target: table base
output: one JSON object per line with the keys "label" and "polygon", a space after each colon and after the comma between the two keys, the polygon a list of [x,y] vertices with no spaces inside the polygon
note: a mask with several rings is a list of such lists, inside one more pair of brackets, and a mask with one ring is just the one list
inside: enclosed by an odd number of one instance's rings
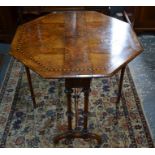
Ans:
{"label": "table base", "polygon": [[[55,136],[53,140],[56,145],[60,140],[61,140],[65,138],[72,138],[95,139],[97,140],[98,145],[100,145],[102,141],[100,136],[96,134],[88,132],[87,126],[88,124],[88,106],[89,100],[90,84],[92,79],[90,78],[69,78],[65,79],[65,91],[67,98],[67,111],[68,127],[68,131],[62,134]],[[82,91],[84,94],[84,109],[83,114],[84,118],[83,129],[82,131],[74,130],[78,128],[78,98],[80,97],[77,91],[78,88],[82,89]],[[116,125],[118,122],[119,113],[118,115],[119,108],[119,104],[121,96],[123,81],[124,74],[126,66],[124,66],[123,68],[122,66],[121,72],[119,84],[118,94],[116,104],[116,116],[115,114],[116,120]],[[34,108],[38,107],[37,106],[33,90],[31,78],[29,68],[25,66],[26,71],[31,94],[32,99]],[[74,93],[73,98],[74,98],[75,106],[75,128],[73,131],[72,126],[72,117],[73,115],[72,110],[72,106],[71,102],[72,102],[71,96],[72,98],[72,93]]]}
{"label": "table base", "polygon": [[71,139],[76,138],[91,139],[96,139],[98,146],[99,146],[102,142],[101,136],[97,135],[98,134],[84,132],[80,131],[82,132],[78,131],[68,131],[66,132],[56,136],[53,140],[54,144],[58,144],[59,141],[63,139]]}
{"label": "table base", "polygon": [[[101,144],[101,138],[99,135],[91,133],[89,133],[87,128],[88,122],[88,110],[89,96],[90,88],[91,78],[68,78],[70,79],[65,79],[65,91],[67,98],[67,112],[68,126],[68,130],[67,132],[56,136],[53,140],[56,145],[61,139],[68,138],[82,138],[87,139],[89,138],[98,140],[97,141],[98,145]],[[77,89],[79,89],[78,88],[83,90],[80,92],[84,93],[84,104],[83,117],[84,117],[83,129],[82,131],[74,130],[78,128],[78,100],[80,96]],[[72,126],[72,115],[73,117],[72,108],[72,102],[71,97],[73,92],[73,96],[75,105],[75,128],[73,131]]]}

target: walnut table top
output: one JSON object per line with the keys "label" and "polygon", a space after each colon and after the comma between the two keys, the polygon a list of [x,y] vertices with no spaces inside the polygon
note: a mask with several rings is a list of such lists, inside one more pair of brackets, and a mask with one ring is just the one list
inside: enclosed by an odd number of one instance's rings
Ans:
{"label": "walnut table top", "polygon": [[11,55],[20,61],[28,67],[40,75],[45,78],[74,78],[85,77],[89,78],[94,77],[106,77],[111,76],[134,58],[141,53],[143,49],[140,44],[138,40],[136,35],[129,24],[119,20],[94,11],[70,11],[68,12],[62,12],[52,13],[39,18],[19,26],[14,37],[11,48]]}

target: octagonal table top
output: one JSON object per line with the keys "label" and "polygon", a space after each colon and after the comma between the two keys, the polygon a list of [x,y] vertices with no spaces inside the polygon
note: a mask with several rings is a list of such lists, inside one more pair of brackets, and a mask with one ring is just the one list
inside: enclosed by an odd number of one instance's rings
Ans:
{"label": "octagonal table top", "polygon": [[45,78],[68,78],[91,77],[106,77],[111,76],[128,63],[143,51],[143,49],[137,38],[136,34],[128,23],[119,20],[105,15],[101,13],[93,11],[71,11],[67,12],[58,12],[49,14],[41,17],[19,26],[14,37],[11,47],[11,51],[10,54],[20,61],[25,65],[37,73],[41,76]]}

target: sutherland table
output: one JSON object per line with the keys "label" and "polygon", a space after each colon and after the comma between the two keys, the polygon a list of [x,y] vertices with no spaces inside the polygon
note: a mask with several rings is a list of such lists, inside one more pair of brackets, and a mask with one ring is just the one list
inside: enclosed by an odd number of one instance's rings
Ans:
{"label": "sutherland table", "polygon": [[[120,100],[125,66],[133,59],[142,52],[142,48],[134,32],[129,24],[97,12],[91,11],[73,11],[69,12],[62,12],[49,14],[19,26],[12,43],[11,55],[13,56],[25,65],[29,85],[34,107],[36,107],[36,105],[29,68],[31,69],[42,77],[47,79],[60,78],[65,78],[65,92],[67,95],[67,109],[68,127],[68,131],[55,137],[53,142],[57,143],[60,139],[67,138],[92,138],[96,139],[98,143],[101,143],[101,139],[99,135],[88,132],[87,127],[88,102],[89,100],[90,85],[92,78],[97,78],[110,77],[120,70],[121,70],[120,80],[118,94],[118,98],[116,104],[117,108]],[[80,89],[84,94],[84,110],[83,114],[84,118],[83,131],[74,130],[72,126],[72,112],[71,97],[73,92],[76,106],[78,103],[78,97],[77,90]],[[77,107],[75,111],[76,121],[78,121]],[[75,128],[78,126],[76,122]]]}

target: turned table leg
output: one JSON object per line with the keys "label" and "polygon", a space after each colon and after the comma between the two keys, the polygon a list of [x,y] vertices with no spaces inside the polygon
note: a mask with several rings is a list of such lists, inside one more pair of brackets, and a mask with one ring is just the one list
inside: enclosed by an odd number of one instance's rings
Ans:
{"label": "turned table leg", "polygon": [[83,128],[85,133],[86,132],[87,132],[88,118],[88,107],[89,97],[89,93],[90,89],[89,88],[87,89],[83,89],[84,95],[84,115],[83,113],[84,117],[84,128]]}
{"label": "turned table leg", "polygon": [[32,82],[29,68],[26,66],[25,67],[26,73],[27,75],[28,83],[30,90],[31,96],[33,103],[34,108],[36,108],[36,103],[33,89],[32,84]]}
{"label": "turned table leg", "polygon": [[[96,139],[98,145],[100,145],[102,141],[100,136],[96,134],[92,133],[89,132],[87,128],[88,122],[88,111],[89,99],[90,85],[91,79],[89,78],[83,78],[85,79],[77,78],[70,78],[65,80],[65,91],[67,98],[67,109],[68,125],[68,129],[65,133],[55,136],[53,140],[55,145],[56,144],[62,139],[67,138],[75,138],[92,139]],[[84,111],[83,116],[84,114],[84,119],[83,130],[81,131],[77,129],[78,123],[78,112],[76,110],[75,115],[76,119],[75,127],[76,128],[72,129],[72,112],[71,107],[72,109],[71,102],[71,93],[73,93],[73,89],[77,89],[75,88],[82,88],[82,92],[84,93]],[[76,93],[78,92],[76,90],[74,95],[76,99],[76,97],[78,97]],[[77,98],[75,103],[77,104],[78,101]],[[74,109],[77,110],[79,109],[77,108]],[[75,107],[77,107],[76,105]]]}
{"label": "turned table leg", "polygon": [[71,133],[72,129],[72,111],[71,98],[71,93],[74,91],[70,88],[67,89],[67,87],[65,91],[67,98],[67,110],[68,124],[68,131],[70,131]]}
{"label": "turned table leg", "polygon": [[116,102],[116,118],[117,120],[119,113],[118,115],[119,111],[119,105],[122,92],[123,80],[126,67],[125,65],[121,70],[121,73],[119,83],[118,94]]}

